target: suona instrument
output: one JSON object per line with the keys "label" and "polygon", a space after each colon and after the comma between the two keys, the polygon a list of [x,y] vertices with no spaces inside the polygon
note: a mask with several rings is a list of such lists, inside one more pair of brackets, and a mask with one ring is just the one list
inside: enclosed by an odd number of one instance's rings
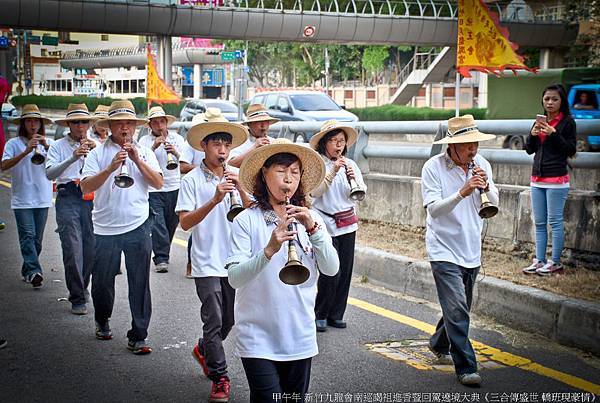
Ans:
{"label": "suona instrument", "polygon": [[[286,263],[279,273],[279,277],[282,282],[289,285],[298,285],[303,283],[308,280],[310,273],[309,269],[304,266],[299,259],[296,248],[293,240],[288,240],[288,259]],[[293,223],[288,224],[288,231],[293,231]],[[289,205],[290,203],[289,197],[286,195],[285,205]]]}
{"label": "suona instrument", "polygon": [[39,148],[39,144],[35,146],[33,154],[31,158],[31,162],[35,165],[40,165],[44,163],[46,159],[46,157],[40,152]]}
{"label": "suona instrument", "polygon": [[[240,213],[244,210],[244,208],[234,191],[229,192],[230,202],[230,208],[227,214],[228,221],[233,222],[234,218]],[[226,161],[222,158],[221,161],[223,168],[223,173],[225,174],[227,167]]]}
{"label": "suona instrument", "polygon": [[127,166],[126,161],[127,163],[127,158],[122,162],[119,173],[114,177],[114,182],[117,187],[122,188],[127,188],[131,187],[134,183],[134,179],[129,175]]}
{"label": "suona instrument", "polygon": [[[179,162],[177,157],[172,153],[167,151],[167,160],[166,169],[170,170],[174,170],[179,168]],[[165,145],[168,145],[170,143],[165,142]]]}
{"label": "suona instrument", "polygon": [[[497,214],[499,210],[497,206],[490,201],[486,191],[481,188],[477,188],[481,196],[481,204],[479,208],[478,215],[484,219],[493,217]],[[472,170],[478,166],[472,161],[467,167]]]}
{"label": "suona instrument", "polygon": [[[354,201],[362,201],[365,199],[366,193],[358,184],[355,179],[350,177],[347,172],[347,164],[345,161],[344,166],[345,171],[346,169],[346,176],[350,186],[349,198]],[[339,158],[335,157],[334,156],[333,161],[335,161]]]}

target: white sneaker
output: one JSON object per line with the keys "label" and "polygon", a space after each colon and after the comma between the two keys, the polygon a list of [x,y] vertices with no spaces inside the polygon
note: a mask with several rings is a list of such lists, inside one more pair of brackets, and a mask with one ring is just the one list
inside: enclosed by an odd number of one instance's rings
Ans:
{"label": "white sneaker", "polygon": [[544,263],[539,261],[538,259],[534,258],[531,265],[523,269],[522,270],[524,274],[536,274],[537,270],[542,268],[544,265]]}
{"label": "white sneaker", "polygon": [[549,260],[543,267],[536,269],[536,273],[541,276],[550,276],[554,274],[561,273],[562,273],[564,269],[563,265],[559,263],[555,263],[551,260]]}
{"label": "white sneaker", "polygon": [[473,373],[463,374],[458,375],[458,379],[461,384],[471,386],[480,385],[482,380],[480,376],[477,372]]}
{"label": "white sneaker", "polygon": [[159,273],[164,273],[168,272],[168,264],[166,263],[158,263],[160,264],[156,264],[155,269],[156,272]]}

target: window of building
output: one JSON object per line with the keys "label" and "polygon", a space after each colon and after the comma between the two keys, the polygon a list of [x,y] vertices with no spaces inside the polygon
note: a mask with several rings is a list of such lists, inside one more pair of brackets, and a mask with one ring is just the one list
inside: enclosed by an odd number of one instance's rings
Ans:
{"label": "window of building", "polygon": [[344,99],[353,99],[353,90],[344,90]]}
{"label": "window of building", "polygon": [[131,92],[134,93],[138,93],[138,80],[131,80]]}
{"label": "window of building", "polygon": [[376,97],[376,91],[374,90],[367,90],[367,99],[375,99]]}
{"label": "window of building", "polygon": [[101,41],[109,41],[109,35],[107,34],[101,34]]}

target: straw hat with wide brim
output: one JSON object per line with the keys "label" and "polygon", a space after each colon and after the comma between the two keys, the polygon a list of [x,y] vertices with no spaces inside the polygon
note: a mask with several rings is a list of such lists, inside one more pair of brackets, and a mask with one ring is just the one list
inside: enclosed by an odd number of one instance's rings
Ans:
{"label": "straw hat with wide brim", "polygon": [[340,130],[344,132],[346,137],[346,147],[348,148],[352,146],[357,140],[358,134],[355,129],[349,126],[340,123],[334,120],[328,120],[321,126],[321,131],[312,136],[310,140],[310,147],[316,150],[320,140],[328,133],[335,130]]}
{"label": "straw hat with wide brim", "polygon": [[42,120],[46,124],[51,124],[52,120],[47,117],[42,115],[37,105],[33,104],[27,104],[22,107],[21,115],[17,118],[12,119],[10,122],[16,125],[20,124],[22,119],[33,118],[37,118]]}
{"label": "straw hat with wide brim", "polygon": [[126,120],[135,121],[136,126],[144,125],[148,121],[145,119],[137,117],[134,106],[130,101],[126,100],[118,100],[112,102],[109,108],[108,116],[98,121],[97,126],[109,128],[109,121],[122,120]]}
{"label": "straw hat with wide brim", "polygon": [[155,106],[150,109],[147,116],[148,122],[145,126],[149,128],[149,124],[152,119],[157,118],[163,117],[167,119],[167,126],[169,126],[174,123],[177,119],[175,116],[169,115],[165,113],[164,109],[160,106]]}
{"label": "straw hat with wide brim", "polygon": [[323,160],[318,153],[308,147],[293,143],[289,139],[279,138],[269,144],[258,148],[249,153],[244,160],[240,168],[239,175],[239,179],[242,186],[246,192],[253,194],[257,177],[267,159],[276,154],[283,153],[290,153],[296,155],[301,162],[302,168],[301,182],[305,193],[308,194],[318,186],[323,180],[325,176],[325,166]]}
{"label": "straw hat with wide brim", "polygon": [[247,140],[248,134],[247,128],[237,123],[229,122],[222,114],[220,109],[216,108],[208,108],[204,114],[204,121],[200,118],[198,118],[199,123],[191,127],[187,134],[187,139],[190,146],[199,151],[204,151],[201,142],[209,135],[217,133],[226,133],[232,136],[231,150],[232,149],[242,144]]}
{"label": "straw hat with wide brim", "polygon": [[472,115],[468,114],[463,116],[452,118],[448,120],[448,129],[446,137],[433,142],[433,144],[448,144],[469,143],[490,140],[494,139],[496,136],[492,134],[488,134],[480,132],[477,127],[474,119]]}
{"label": "straw hat with wide brim", "polygon": [[260,122],[267,121],[271,123],[275,123],[280,121],[280,119],[275,118],[269,115],[267,110],[264,105],[260,104],[252,104],[248,106],[246,113],[246,120],[242,123],[246,125],[246,124],[250,123],[255,122]]}
{"label": "straw hat with wide brim", "polygon": [[100,118],[98,117],[92,116],[87,108],[86,104],[69,104],[65,118],[55,120],[56,124],[63,127],[68,127],[68,123],[72,121],[86,120],[90,121],[90,125]]}

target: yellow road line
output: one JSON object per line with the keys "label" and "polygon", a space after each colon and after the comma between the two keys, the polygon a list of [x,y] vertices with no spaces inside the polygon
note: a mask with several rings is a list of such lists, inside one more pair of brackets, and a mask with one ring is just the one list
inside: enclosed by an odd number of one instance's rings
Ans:
{"label": "yellow road line", "polygon": [[[567,374],[544,366],[536,363],[526,358],[509,353],[473,340],[472,343],[473,347],[493,360],[509,366],[515,367],[547,377],[587,392],[593,393],[597,395],[600,394],[600,385],[595,384],[578,377]],[[348,303],[356,307],[412,327],[422,331],[428,334],[433,334],[435,330],[435,326],[429,324],[418,320],[358,299],[350,297]]]}
{"label": "yellow road line", "polygon": [[11,188],[11,183],[1,180],[0,181],[0,185],[5,186],[3,187]]}

